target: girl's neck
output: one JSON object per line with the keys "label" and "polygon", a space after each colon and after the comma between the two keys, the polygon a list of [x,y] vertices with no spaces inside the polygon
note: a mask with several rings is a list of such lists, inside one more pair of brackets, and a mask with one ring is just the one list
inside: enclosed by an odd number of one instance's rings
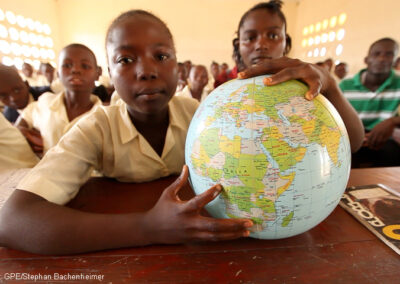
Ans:
{"label": "girl's neck", "polygon": [[161,111],[156,114],[151,114],[133,113],[133,116],[130,111],[130,117],[132,122],[137,130],[147,141],[158,155],[161,157],[165,142],[165,139],[169,123],[169,111],[167,107],[166,109]]}
{"label": "girl's neck", "polygon": [[90,94],[85,93],[81,92],[77,92],[65,91],[64,103],[69,121],[73,120],[77,117],[88,111],[93,107],[93,103],[90,99]]}
{"label": "girl's neck", "polygon": [[93,103],[92,103],[90,99],[90,95],[86,92],[80,92],[68,91],[69,90],[65,91],[64,103],[67,108],[75,108],[84,109],[90,106],[91,107]]}

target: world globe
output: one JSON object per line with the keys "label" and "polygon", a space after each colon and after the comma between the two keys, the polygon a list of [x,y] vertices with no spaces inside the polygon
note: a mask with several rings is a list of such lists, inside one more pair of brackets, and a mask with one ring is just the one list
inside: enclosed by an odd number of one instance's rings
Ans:
{"label": "world globe", "polygon": [[311,101],[304,100],[304,95],[308,89],[303,83],[293,80],[273,86],[264,86],[262,81],[265,76],[261,76],[243,80],[232,80],[215,89],[201,104],[195,114],[188,130],[185,149],[185,159],[189,169],[191,186],[196,194],[200,194],[216,184],[220,184],[224,187],[222,193],[206,206],[207,211],[215,218],[249,218],[254,222],[249,236],[264,239],[279,239],[301,234],[322,222],[336,207],[346,187],[350,172],[351,156],[349,140],[343,121],[336,110],[327,99],[320,95]]}

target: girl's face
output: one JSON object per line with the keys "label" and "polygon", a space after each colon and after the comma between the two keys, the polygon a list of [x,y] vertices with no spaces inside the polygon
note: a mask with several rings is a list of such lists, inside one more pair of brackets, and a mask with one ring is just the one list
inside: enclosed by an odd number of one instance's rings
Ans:
{"label": "girl's face", "polygon": [[120,23],[110,32],[107,45],[107,50],[110,76],[119,95],[127,104],[129,113],[135,118],[135,114],[156,114],[163,110],[167,109],[169,101],[174,94],[177,86],[177,74],[178,68],[173,41],[171,37],[164,26],[156,20],[150,17],[138,15],[140,16],[124,20]]}
{"label": "girl's face", "polygon": [[60,67],[59,72],[59,77],[62,83],[67,90],[68,91],[80,92],[90,94],[95,86],[95,82],[99,77],[96,61],[92,54],[87,50],[83,48],[77,47],[68,47],[63,49],[59,57],[59,63]]}
{"label": "girl's face", "polygon": [[279,16],[275,13],[273,14],[264,9],[258,9],[248,14],[239,30],[239,51],[243,62],[246,68],[259,63],[267,59],[275,59],[283,56],[285,50],[286,42],[285,25]]}

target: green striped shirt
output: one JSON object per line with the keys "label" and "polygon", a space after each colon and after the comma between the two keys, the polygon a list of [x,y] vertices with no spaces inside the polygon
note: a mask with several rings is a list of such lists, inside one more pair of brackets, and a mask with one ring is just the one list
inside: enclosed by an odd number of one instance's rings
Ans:
{"label": "green striped shirt", "polygon": [[374,92],[364,86],[361,82],[361,74],[367,69],[363,69],[352,78],[343,80],[339,85],[344,95],[355,109],[363,123],[366,130],[370,130],[382,121],[394,116],[397,114],[397,110],[400,103],[400,76],[395,73],[393,69],[390,74],[390,75],[380,87]]}

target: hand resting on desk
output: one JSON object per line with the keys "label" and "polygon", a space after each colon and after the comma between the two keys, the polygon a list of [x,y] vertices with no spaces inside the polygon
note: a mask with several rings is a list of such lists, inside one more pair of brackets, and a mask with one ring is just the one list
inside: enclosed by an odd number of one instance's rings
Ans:
{"label": "hand resting on desk", "polygon": [[221,191],[221,186],[214,186],[201,195],[196,196],[187,201],[182,201],[177,195],[180,189],[186,184],[188,176],[188,170],[185,166],[179,178],[172,184],[166,188],[153,208],[145,212],[118,214],[104,214],[85,212],[51,203],[37,195],[21,190],[17,190],[13,193],[0,212],[0,245],[29,252],[44,254],[69,254],[108,249],[146,245],[160,243],[169,244],[196,241],[209,241],[233,239],[249,235],[248,229],[253,223],[246,219],[216,219],[204,216],[199,213],[205,205],[216,197]]}

